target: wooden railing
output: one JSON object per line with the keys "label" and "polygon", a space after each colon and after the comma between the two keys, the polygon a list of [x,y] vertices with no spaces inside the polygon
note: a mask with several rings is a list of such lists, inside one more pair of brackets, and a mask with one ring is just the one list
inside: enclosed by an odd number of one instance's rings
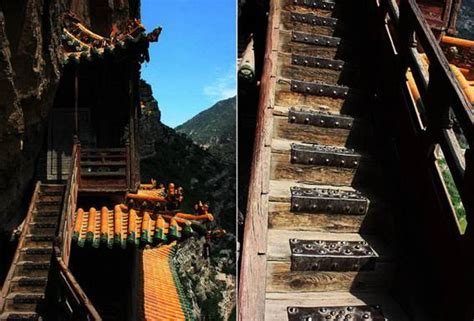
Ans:
{"label": "wooden railing", "polygon": [[[75,139],[72,152],[70,169],[64,196],[60,221],[54,246],[54,255],[50,272],[48,287],[48,293],[55,293],[52,297],[59,298],[59,302],[63,308],[53,310],[59,313],[65,313],[69,319],[80,320],[102,320],[92,304],[73,276],[68,267],[70,255],[74,222],[74,214],[76,210],[78,193],[80,186],[80,164],[81,146],[77,138]],[[61,316],[56,315],[52,318],[57,318]]]}
{"label": "wooden railing", "polygon": [[79,141],[75,140],[72,153],[70,169],[64,196],[63,201],[63,205],[57,236],[58,234],[55,244],[60,250],[60,254],[61,258],[67,265],[69,261],[74,221],[74,215],[77,203],[78,192],[80,185],[80,163],[81,147]]}
{"label": "wooden railing", "polygon": [[[405,77],[408,67],[412,74],[420,95],[420,102],[412,105],[409,111],[415,128],[418,135],[423,137],[425,143],[418,148],[423,149],[427,157],[432,157],[435,146],[439,144],[467,212],[468,220],[473,214],[474,199],[472,194],[474,183],[473,153],[472,148],[474,144],[474,116],[471,105],[466,98],[462,89],[451,71],[449,63],[414,0],[401,0],[399,9],[394,0],[382,0],[380,7],[383,19],[387,27],[387,32],[401,61],[400,76]],[[469,146],[464,154],[452,127],[453,119],[458,124]],[[426,56],[429,62],[429,70],[425,69],[420,59],[420,49]],[[410,96],[406,88],[405,96]]]}
{"label": "wooden railing", "polygon": [[139,160],[138,151],[136,147],[135,140],[135,135],[130,132],[129,138],[130,136],[129,142],[126,146],[127,162],[127,179],[128,189],[133,192],[137,191],[140,184],[139,169]]}
{"label": "wooden railing", "polygon": [[[61,255],[57,255],[52,259],[52,264],[50,280],[48,287],[48,293],[55,293],[54,297],[57,303],[63,307],[59,309],[50,309],[50,313],[53,315],[48,316],[53,319],[66,320],[75,320],[100,321],[102,319],[90,300],[82,289],[64,261],[62,260]],[[54,252],[58,254],[62,250],[56,246]],[[51,302],[50,302],[50,304],[56,304]]]}
{"label": "wooden railing", "polygon": [[35,187],[25,220],[24,220],[20,237],[17,248],[14,255],[9,271],[6,277],[2,288],[0,300],[0,311],[4,311],[6,297],[8,294],[10,288],[11,282],[14,276],[15,269],[18,263],[20,257],[21,251],[20,251],[23,246],[25,242],[28,228],[33,216],[33,210],[38,199],[40,190],[41,183],[42,182],[38,181]]}

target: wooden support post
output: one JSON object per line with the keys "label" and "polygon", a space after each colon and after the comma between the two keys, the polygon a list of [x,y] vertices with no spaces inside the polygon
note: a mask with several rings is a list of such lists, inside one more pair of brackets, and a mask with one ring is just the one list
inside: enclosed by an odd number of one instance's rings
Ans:
{"label": "wooden support post", "polygon": [[74,85],[74,118],[75,122],[74,126],[74,133],[75,137],[78,137],[79,129],[78,110],[78,102],[79,96],[78,98],[79,92],[79,82],[78,78],[79,70],[79,65],[77,65],[76,67],[75,65]]}

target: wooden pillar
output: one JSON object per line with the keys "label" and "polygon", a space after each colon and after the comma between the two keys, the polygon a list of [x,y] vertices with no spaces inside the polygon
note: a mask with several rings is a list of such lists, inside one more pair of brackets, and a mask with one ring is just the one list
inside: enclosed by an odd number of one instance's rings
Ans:
{"label": "wooden pillar", "polygon": [[79,65],[75,65],[74,85],[74,122],[75,120],[74,129],[74,136],[78,138],[79,129],[78,110],[79,89],[79,82],[78,78],[79,70]]}

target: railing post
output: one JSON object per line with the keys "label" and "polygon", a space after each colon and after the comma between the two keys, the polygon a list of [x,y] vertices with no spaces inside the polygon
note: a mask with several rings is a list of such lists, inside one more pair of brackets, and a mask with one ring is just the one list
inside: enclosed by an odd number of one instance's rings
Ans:
{"label": "railing post", "polygon": [[409,62],[408,60],[409,54],[409,50],[413,43],[414,34],[411,19],[410,8],[408,0],[400,0],[400,4],[399,29],[399,41],[401,45],[400,59],[402,76],[405,77],[407,71],[409,66]]}

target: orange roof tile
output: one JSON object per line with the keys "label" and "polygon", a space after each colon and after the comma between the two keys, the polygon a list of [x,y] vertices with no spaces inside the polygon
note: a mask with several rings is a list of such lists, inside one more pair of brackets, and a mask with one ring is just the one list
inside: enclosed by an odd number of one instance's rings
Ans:
{"label": "orange roof tile", "polygon": [[189,235],[193,233],[191,225],[198,221],[212,220],[214,218],[209,213],[197,215],[171,212],[164,212],[156,213],[146,210],[138,210],[130,208],[123,204],[115,205],[113,210],[110,210],[106,207],[102,207],[100,211],[94,208],[90,208],[88,212],[81,208],[77,210],[75,217],[73,240],[78,243],[79,246],[83,246],[86,242],[98,247],[101,243],[105,243],[110,247],[117,245],[125,247],[127,243],[139,244],[141,242],[147,244],[161,243],[168,240],[168,238],[175,239],[181,238],[182,234]]}
{"label": "orange roof tile", "polygon": [[151,249],[147,249],[140,251],[139,264],[140,278],[139,291],[144,294],[139,297],[139,317],[144,320],[151,321],[169,321],[192,320],[190,309],[186,299],[183,293],[181,285],[174,266],[171,261],[173,255],[176,242],[171,244]]}

